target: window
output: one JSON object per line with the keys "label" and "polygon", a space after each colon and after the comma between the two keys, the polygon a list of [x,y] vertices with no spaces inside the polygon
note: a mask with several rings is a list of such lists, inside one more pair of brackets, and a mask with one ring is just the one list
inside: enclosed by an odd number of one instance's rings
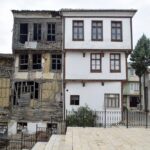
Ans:
{"label": "window", "polygon": [[91,72],[101,72],[101,54],[97,53],[92,53],[91,56]]}
{"label": "window", "polygon": [[139,83],[130,83],[130,90],[133,91],[139,91]]}
{"label": "window", "polygon": [[41,24],[36,24],[38,23],[34,24],[34,35],[33,39],[36,41],[42,40],[41,39]]}
{"label": "window", "polygon": [[134,69],[130,69],[130,75],[133,76],[134,76],[135,72],[135,70]]}
{"label": "window", "polygon": [[119,108],[120,104],[119,99],[119,94],[105,94],[105,104],[106,108]]}
{"label": "window", "polygon": [[56,27],[55,23],[48,23],[47,28],[48,29],[47,32],[47,41],[55,41],[56,39]]}
{"label": "window", "polygon": [[116,54],[110,54],[110,72],[120,72],[121,71],[120,66],[120,54],[114,53]]}
{"label": "window", "polygon": [[122,22],[118,21],[112,21],[111,24],[111,40],[114,41],[122,41]]}
{"label": "window", "polygon": [[23,23],[21,24],[20,25],[20,43],[24,43],[23,44],[27,41],[28,37],[28,24],[27,23]]}
{"label": "window", "polygon": [[28,55],[26,54],[22,54],[24,55],[20,55],[19,58],[19,69],[22,70],[27,70],[28,68]]}
{"label": "window", "polygon": [[139,103],[139,97],[137,96],[130,96],[130,107],[137,107]]}
{"label": "window", "polygon": [[79,95],[71,95],[70,98],[70,105],[79,105]]}
{"label": "window", "polygon": [[[39,98],[39,93],[40,93],[39,91],[40,87],[39,83],[31,81],[24,81],[22,82],[15,82],[14,91],[14,96],[13,105],[18,105],[19,101],[19,99],[24,98],[24,95],[26,95],[26,98],[28,93],[30,99],[34,99],[38,100]],[[21,102],[23,104],[21,105],[26,105],[26,104]]]}
{"label": "window", "polygon": [[32,68],[35,69],[41,69],[41,54],[33,54],[32,57],[33,62],[32,63]]}
{"label": "window", "polygon": [[22,133],[22,131],[27,131],[27,122],[17,122],[17,133]]}
{"label": "window", "polygon": [[50,64],[52,64],[51,68],[53,69],[51,70],[59,71],[57,70],[61,70],[61,57],[62,59],[61,54],[53,54],[51,55],[52,59],[52,63]]}
{"label": "window", "polygon": [[76,41],[80,40],[79,41],[84,39],[84,30],[83,21],[73,21],[73,40],[78,40]]}
{"label": "window", "polygon": [[92,21],[92,40],[97,41],[99,41],[103,39],[103,32],[102,25],[102,21]]}

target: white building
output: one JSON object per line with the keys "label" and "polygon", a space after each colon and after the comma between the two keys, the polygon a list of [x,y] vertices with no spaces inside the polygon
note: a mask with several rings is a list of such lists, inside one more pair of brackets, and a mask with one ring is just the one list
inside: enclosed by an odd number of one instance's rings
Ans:
{"label": "white building", "polygon": [[136,12],[136,10],[99,10],[65,9],[62,10],[63,20],[63,25],[64,41],[63,46],[65,54],[64,58],[64,69],[65,91],[65,109],[68,110],[76,109],[80,106],[84,106],[87,104],[92,110],[101,111],[105,110],[116,111],[121,111],[122,107],[123,89],[123,82],[127,80],[127,60],[128,54],[132,51],[133,47],[132,40],[132,18]]}
{"label": "white building", "polygon": [[135,69],[132,68],[130,63],[128,63],[128,76],[127,80],[123,85],[123,105],[129,109],[134,110],[140,109],[140,105],[139,92],[139,78],[135,73]]}

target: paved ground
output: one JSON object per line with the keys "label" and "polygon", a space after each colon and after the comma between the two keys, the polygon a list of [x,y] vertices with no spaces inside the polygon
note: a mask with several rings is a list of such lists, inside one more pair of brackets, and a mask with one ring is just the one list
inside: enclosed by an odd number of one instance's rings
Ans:
{"label": "paved ground", "polygon": [[140,128],[130,128],[128,129],[124,127],[112,128],[105,128],[107,129],[101,128],[77,128],[73,127],[75,128],[68,128],[67,131],[66,135],[60,135],[62,136],[56,135],[52,136],[51,139],[43,150],[150,150],[150,129]]}

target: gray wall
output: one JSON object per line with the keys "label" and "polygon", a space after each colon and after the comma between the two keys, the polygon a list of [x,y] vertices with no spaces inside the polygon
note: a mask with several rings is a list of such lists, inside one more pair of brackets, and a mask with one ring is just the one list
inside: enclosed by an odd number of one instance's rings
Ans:
{"label": "gray wall", "polygon": [[[55,17],[53,18],[14,18],[14,22],[13,37],[13,42],[12,46],[13,50],[19,50],[26,49],[25,46],[26,45],[19,42],[20,28],[20,23],[28,23],[28,34],[30,34],[30,41],[33,41],[33,27],[34,23],[40,23],[42,24],[41,31],[42,31],[41,36],[41,41],[38,41],[37,44],[36,50],[61,50],[62,38],[62,22],[60,17],[55,18]],[[56,41],[54,42],[47,41],[47,23],[56,23]]]}

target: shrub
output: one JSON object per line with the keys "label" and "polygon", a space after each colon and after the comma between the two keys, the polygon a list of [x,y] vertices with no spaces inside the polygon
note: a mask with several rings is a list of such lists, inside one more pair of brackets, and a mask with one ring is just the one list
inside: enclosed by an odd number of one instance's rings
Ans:
{"label": "shrub", "polygon": [[94,115],[92,110],[87,106],[83,106],[85,107],[79,107],[77,111],[72,110],[71,112],[67,112],[67,126],[77,126],[90,127],[94,126],[95,120],[95,115]]}

